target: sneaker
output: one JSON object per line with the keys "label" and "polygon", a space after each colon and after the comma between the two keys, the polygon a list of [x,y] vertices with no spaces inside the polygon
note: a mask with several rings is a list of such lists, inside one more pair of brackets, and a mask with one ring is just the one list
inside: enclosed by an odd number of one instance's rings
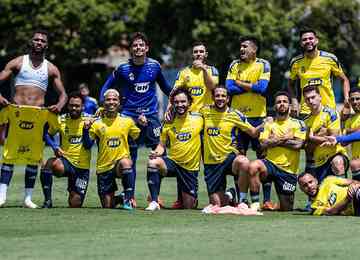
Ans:
{"label": "sneaker", "polygon": [[24,201],[24,205],[22,205],[26,208],[29,208],[34,209],[39,207],[29,199],[28,199]]}
{"label": "sneaker", "polygon": [[[165,208],[165,203],[163,199],[159,196],[158,197],[158,201],[157,201],[160,207],[161,208]],[[147,197],[147,201],[149,204],[152,200],[150,195],[148,195]]]}
{"label": "sneaker", "polygon": [[135,209],[133,207],[131,201],[132,200],[126,200],[128,201],[124,201],[123,208],[123,209],[131,211]]}
{"label": "sneaker", "polygon": [[230,188],[226,190],[225,195],[226,196],[228,197],[230,207],[231,206],[236,206],[237,202],[236,201],[236,192],[235,188]]}
{"label": "sneaker", "polygon": [[6,201],[6,199],[0,199],[0,207],[3,207],[5,205]]}
{"label": "sneaker", "polygon": [[272,201],[267,201],[262,205],[261,209],[265,211],[274,211],[279,209],[279,205],[275,203],[272,203]]}
{"label": "sneaker", "polygon": [[251,204],[250,207],[252,209],[258,211],[260,211],[260,203],[259,202],[255,202]]}
{"label": "sneaker", "polygon": [[160,210],[160,205],[155,201],[151,201],[153,202],[150,202],[147,208],[144,209],[147,211],[153,211]]}
{"label": "sneaker", "polygon": [[42,208],[52,208],[52,200],[45,200],[42,206]]}
{"label": "sneaker", "polygon": [[184,209],[184,207],[182,201],[178,200],[176,200],[171,206],[172,209]]}

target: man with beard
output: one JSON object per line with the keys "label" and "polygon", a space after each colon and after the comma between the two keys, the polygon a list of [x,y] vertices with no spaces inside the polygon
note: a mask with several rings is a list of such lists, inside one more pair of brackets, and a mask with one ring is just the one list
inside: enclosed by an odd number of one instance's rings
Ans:
{"label": "man with beard", "polygon": [[280,91],[275,94],[275,107],[276,115],[273,122],[266,122],[259,138],[262,148],[266,150],[266,155],[265,159],[252,161],[249,166],[250,192],[252,201],[251,208],[260,209],[259,196],[260,182],[274,181],[276,190],[279,198],[281,211],[289,211],[293,209],[294,199],[294,193],[296,189],[297,175],[299,167],[300,155],[300,150],[305,142],[306,134],[306,128],[304,123],[300,120],[294,119],[289,116],[290,104],[290,98],[287,92]]}
{"label": "man with beard", "polygon": [[[248,122],[253,126],[256,127],[262,124],[263,120],[266,116],[266,93],[270,77],[271,68],[269,61],[256,57],[260,50],[260,43],[255,37],[242,37],[240,40],[240,59],[234,60],[231,64],[227,74],[226,85],[232,98],[231,107],[238,110],[248,118]],[[238,138],[238,148],[245,156],[248,149],[249,143],[251,143],[252,149],[256,152],[257,158],[261,158],[264,156],[258,138],[253,138],[245,133],[240,131]],[[271,193],[271,183],[264,183],[263,187],[264,193],[264,208],[270,210],[274,209],[274,205],[272,204],[270,199]],[[240,174],[241,186],[240,190],[248,191],[248,179],[247,175]],[[241,195],[240,193],[240,202],[241,202],[247,199]]]}
{"label": "man with beard", "polygon": [[156,94],[156,83],[158,83],[162,91],[167,95],[171,93],[171,88],[163,76],[159,62],[146,56],[149,50],[149,42],[145,34],[136,31],[132,37],[130,43],[131,59],[126,63],[121,64],[108,78],[101,90],[100,101],[104,99],[103,94],[110,88],[116,88],[120,92],[122,99],[121,113],[132,118],[140,129],[141,132],[137,142],[130,139],[130,150],[133,163],[133,169],[131,179],[131,203],[135,206],[134,194],[135,190],[136,168],[137,154],[138,146],[144,144],[154,150],[159,142],[161,125],[158,116],[158,98]]}
{"label": "man with beard", "polygon": [[[306,29],[301,31],[300,32],[300,45],[304,53],[293,58],[290,63],[290,78],[288,84],[288,90],[292,98],[292,103],[291,112],[293,116],[299,116],[303,119],[310,114],[310,108],[307,106],[302,93],[303,88],[311,81],[318,81],[320,93],[322,99],[321,103],[335,110],[336,106],[334,93],[332,87],[333,76],[337,77],[342,81],[343,85],[344,102],[347,106],[350,86],[348,79],[344,73],[339,61],[334,54],[317,49],[319,41],[315,31],[311,29]],[[298,85],[300,85],[300,93],[297,93]],[[301,94],[299,110],[298,98]],[[297,80],[300,84],[296,84]]]}
{"label": "man with beard", "polygon": [[129,148],[128,140],[131,136],[134,140],[139,137],[140,131],[132,118],[118,113],[120,105],[120,95],[118,91],[114,89],[108,89],[104,94],[104,108],[103,115],[96,121],[91,120],[84,122],[83,137],[83,143],[85,148],[90,149],[96,139],[98,148],[97,163],[96,167],[98,194],[103,208],[112,208],[115,206],[114,201],[114,193],[117,189],[116,178],[121,177],[124,190],[124,201],[123,208],[127,210],[133,210],[134,208],[131,202],[133,186],[131,180],[133,171]]}
{"label": "man with beard", "polygon": [[82,142],[82,134],[84,122],[91,119],[91,115],[82,113],[85,101],[83,95],[79,92],[71,92],[69,96],[67,107],[68,113],[61,115],[58,119],[58,124],[49,129],[49,134],[52,135],[59,133],[60,137],[60,144],[55,143],[47,133],[45,137],[47,142],[52,148],[56,157],[48,159],[44,166],[41,170],[41,174],[40,178],[45,199],[44,201],[43,208],[52,208],[52,194],[53,174],[57,177],[68,177],[68,187],[69,197],[68,199],[69,207],[77,208],[82,206],[86,193],[88,187],[91,155],[91,150],[85,149]]}
{"label": "man with beard", "polygon": [[328,140],[328,136],[335,136],[340,134],[340,119],[338,114],[335,110],[323,105],[322,106],[319,87],[315,85],[309,85],[304,88],[303,91],[304,100],[311,111],[311,114],[305,119],[305,123],[308,129],[308,137],[306,147],[307,152],[311,155],[314,160],[314,164],[313,173],[320,184],[327,175],[334,175],[342,177],[345,177],[348,166],[348,160],[345,148],[338,144],[334,146],[324,146]]}
{"label": "man with beard", "polygon": [[218,86],[213,89],[212,94],[214,105],[204,106],[200,111],[204,118],[204,157],[203,155],[205,180],[209,197],[210,204],[221,206],[229,205],[229,197],[225,196],[226,182],[226,175],[238,176],[241,174],[247,174],[249,161],[245,155],[239,154],[234,143],[236,129],[240,129],[255,139],[258,135],[258,131],[250,124],[242,113],[228,106],[229,99],[228,90],[223,86]]}
{"label": "man with beard", "polygon": [[346,179],[333,176],[326,177],[324,181],[320,184],[316,178],[311,174],[306,172],[299,175],[298,182],[301,190],[308,195],[311,201],[311,213],[314,215],[347,215],[360,216],[360,183],[354,180]]}
{"label": "man with beard", "polygon": [[[201,139],[200,134],[203,129],[203,119],[199,113],[191,112],[188,111],[191,105],[192,99],[187,87],[179,86],[172,93],[170,99],[171,104],[174,108],[175,112],[174,119],[170,122],[165,122],[161,132],[160,142],[154,151],[150,152],[147,170],[147,178],[151,201],[145,210],[151,211],[160,210],[158,201],[158,197],[160,190],[161,178],[166,177],[176,177],[182,203],[185,209],[197,208],[198,173],[200,168],[201,150]],[[168,149],[165,148],[168,143]]]}

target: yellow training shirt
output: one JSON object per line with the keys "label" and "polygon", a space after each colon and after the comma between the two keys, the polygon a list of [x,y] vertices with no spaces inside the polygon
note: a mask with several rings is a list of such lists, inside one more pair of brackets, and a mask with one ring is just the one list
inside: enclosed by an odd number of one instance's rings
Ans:
{"label": "yellow training shirt", "polygon": [[167,145],[167,156],[176,163],[183,168],[192,171],[198,171],[200,167],[201,151],[201,140],[200,133],[203,128],[203,119],[199,113],[190,112],[184,117],[175,117],[173,121],[174,122],[164,123],[161,134],[160,140],[162,144]]}
{"label": "yellow training shirt", "polygon": [[133,139],[137,139],[140,133],[140,129],[136,125],[132,118],[124,116],[119,114],[115,118],[111,118],[103,117],[95,121],[92,125],[89,132],[91,138],[96,140],[98,145],[97,166],[97,173],[102,173],[112,169],[115,165],[118,160],[125,158],[130,158],[130,154],[128,142],[128,135]]}
{"label": "yellow training shirt", "polygon": [[60,146],[64,153],[64,157],[73,165],[78,168],[85,169],[90,169],[91,149],[84,149],[82,139],[84,121],[91,119],[93,116],[83,113],[80,118],[76,119],[72,119],[69,114],[65,114],[58,117],[58,123],[56,127],[49,129],[49,134],[53,135],[59,132],[60,136]]}
{"label": "yellow training shirt", "polygon": [[227,108],[227,110],[222,112],[217,110],[213,105],[211,106],[206,106],[201,109],[201,112],[204,118],[204,164],[218,164],[223,162],[231,152],[237,153],[236,144],[237,130],[247,131],[253,127],[247,122],[246,117],[240,112],[231,108]]}
{"label": "yellow training shirt", "polygon": [[[205,84],[203,72],[201,69],[197,69],[192,67],[186,67],[179,72],[176,79],[175,83],[175,87],[186,86],[190,91],[193,101],[191,106],[189,110],[194,112],[198,112],[202,106],[207,105],[213,103],[211,90],[207,88]],[[208,66],[207,70],[208,76],[210,74],[213,81],[216,86],[219,82],[219,74],[217,69],[212,66]]]}
{"label": "yellow training shirt", "polygon": [[[345,121],[345,125],[344,134],[347,134],[347,130],[350,129],[355,129],[360,128],[360,114],[355,114],[353,115]],[[360,157],[360,141],[356,141],[351,143],[352,159],[359,159]]]}
{"label": "yellow training shirt", "polygon": [[[315,215],[323,215],[326,213],[326,209],[328,209],[345,200],[346,196],[347,196],[348,186],[345,182],[345,179],[333,176],[330,176],[325,178],[323,182],[320,185],[319,190],[316,196],[312,201],[311,207],[313,211],[312,214]],[[343,215],[354,215],[353,203],[349,203],[348,207],[340,213]]]}
{"label": "yellow training shirt", "polygon": [[301,98],[301,108],[300,113],[306,114],[310,114],[310,109],[306,104],[303,97],[302,93],[302,89],[307,85],[309,81],[319,81],[321,85],[319,89],[322,100],[322,104],[330,107],[331,108],[336,109],[335,96],[332,87],[332,76],[338,76],[343,74],[343,70],[337,58],[334,54],[327,52],[319,50],[316,57],[312,58],[309,58],[304,55],[300,55],[292,59],[290,66],[290,80],[300,80]]}
{"label": "yellow training shirt", "polygon": [[[338,130],[340,134],[340,121],[338,113],[335,110],[328,107],[322,107],[320,113],[316,115],[311,115],[305,119],[305,123],[308,128],[308,131],[316,135],[316,134],[320,129],[324,128],[328,130]],[[313,158],[315,162],[315,167],[319,167],[328,161],[328,159],[339,153],[346,155],[346,149],[342,145],[338,144],[335,146],[325,146],[321,148],[319,144],[315,149],[313,154]]]}
{"label": "yellow training shirt", "polygon": [[[305,140],[306,138],[306,127],[303,121],[291,118],[289,118],[283,121],[277,120],[273,122],[265,122],[264,129],[261,133],[259,138],[260,142],[267,139],[271,138],[270,135],[275,135],[276,137],[280,137],[288,134],[292,134],[294,138]],[[297,174],[299,169],[300,153],[300,149],[296,150],[283,146],[275,146],[267,149],[266,159],[273,163],[279,168],[289,173],[293,174]]]}
{"label": "yellow training shirt", "polygon": [[3,149],[3,163],[12,164],[16,164],[37,165],[41,162],[44,148],[44,143],[43,138],[45,125],[48,124],[50,128],[55,126],[57,123],[57,116],[45,108],[29,106],[8,105],[0,110],[0,125],[8,124],[8,132]]}
{"label": "yellow training shirt", "polygon": [[[255,83],[260,80],[270,80],[270,69],[271,71],[270,63],[266,60],[258,58],[251,63],[245,63],[238,60],[234,60],[231,64],[227,76],[226,80],[239,80],[254,84]],[[238,110],[242,113],[248,118],[261,117],[266,117],[266,97],[258,93],[248,91],[242,94],[234,95],[232,98],[231,107]]]}

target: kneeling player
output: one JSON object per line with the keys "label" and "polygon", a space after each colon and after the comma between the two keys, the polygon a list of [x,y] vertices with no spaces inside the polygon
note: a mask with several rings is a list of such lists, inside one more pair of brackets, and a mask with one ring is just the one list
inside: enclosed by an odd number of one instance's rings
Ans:
{"label": "kneeling player", "polygon": [[275,106],[276,116],[273,122],[266,122],[264,126],[264,130],[260,135],[259,139],[262,147],[266,150],[267,154],[265,159],[252,161],[249,166],[250,186],[251,199],[253,203],[250,207],[259,209],[259,197],[260,181],[264,183],[274,181],[279,198],[280,204],[280,210],[285,211],[293,210],[294,194],[296,187],[297,179],[296,175],[299,167],[300,150],[304,143],[306,136],[306,128],[303,122],[289,117],[290,98],[287,92],[279,92],[275,94]]}
{"label": "kneeling player", "polygon": [[[172,122],[166,122],[163,126],[159,144],[154,151],[151,152],[149,156],[147,175],[148,185],[151,197],[151,201],[149,205],[145,210],[153,211],[161,209],[158,203],[158,197],[162,177],[176,177],[181,194],[181,198],[184,208],[189,209],[196,208],[197,205],[198,173],[200,167],[201,149],[201,142],[200,133],[203,127],[203,119],[199,113],[187,112],[192,102],[192,98],[186,87],[179,86],[171,95],[170,101],[175,110],[175,115]],[[165,145],[169,143],[169,148],[165,157]]]}
{"label": "kneeling player", "polygon": [[69,197],[68,199],[69,207],[76,208],[81,207],[83,203],[87,189],[89,180],[89,174],[91,154],[91,150],[85,149],[82,143],[82,134],[84,122],[90,119],[92,116],[82,113],[84,103],[84,99],[80,92],[74,92],[69,94],[69,98],[67,106],[68,113],[59,117],[58,125],[49,129],[49,133],[52,135],[59,133],[61,142],[60,146],[56,143],[46,134],[46,141],[53,149],[56,157],[48,159],[41,171],[41,177],[40,175],[45,200],[42,208],[52,208],[52,192],[53,174],[57,177],[68,177],[68,187]]}
{"label": "kneeling player", "polygon": [[[212,97],[214,101],[214,105],[204,106],[200,111],[204,118],[204,167],[205,179],[209,196],[210,203],[214,205],[223,206],[229,203],[228,197],[224,195],[226,187],[226,174],[237,176],[241,174],[247,174],[249,162],[246,156],[238,154],[237,150],[234,144],[235,130],[237,128],[245,132],[252,137],[258,137],[257,129],[247,122],[246,117],[238,111],[228,107],[229,97],[227,89],[222,86],[218,86],[212,90]],[[237,197],[233,194],[234,199]]]}
{"label": "kneeling player", "polygon": [[103,116],[94,122],[90,121],[84,123],[83,137],[84,147],[90,149],[95,139],[98,145],[97,166],[97,180],[98,192],[101,202],[103,208],[114,208],[114,193],[117,189],[116,178],[121,177],[125,195],[123,208],[127,210],[132,210],[134,206],[131,199],[132,195],[133,185],[131,184],[132,174],[133,173],[128,142],[128,136],[134,139],[138,138],[140,131],[136,126],[132,118],[118,114],[118,110],[120,105],[120,96],[118,91],[114,89],[108,89],[104,94],[104,111]]}
{"label": "kneeling player", "polygon": [[326,177],[320,185],[318,181],[311,173],[302,173],[298,178],[299,185],[302,191],[310,197],[311,201],[311,213],[314,215],[351,215],[360,216],[360,182],[353,180],[341,178],[334,176]]}

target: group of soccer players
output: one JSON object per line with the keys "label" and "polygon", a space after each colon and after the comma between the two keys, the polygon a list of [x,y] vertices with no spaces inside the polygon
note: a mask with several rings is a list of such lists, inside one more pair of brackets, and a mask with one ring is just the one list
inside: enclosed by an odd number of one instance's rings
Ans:
{"label": "group of soccer players", "polygon": [[[52,208],[52,195],[53,175],[68,177],[69,207],[82,207],[88,186],[92,145],[98,146],[96,171],[98,192],[102,207],[113,208],[121,201],[123,208],[129,210],[136,208],[135,191],[137,151],[140,144],[151,148],[147,165],[147,182],[150,194],[149,203],[145,210],[154,211],[162,207],[159,196],[162,177],[175,177],[177,181],[177,198],[172,208],[197,208],[198,183],[200,164],[204,163],[204,174],[210,204],[224,206],[235,202],[249,203],[251,208],[260,210],[260,188],[262,183],[263,197],[263,209],[273,210],[277,208],[271,201],[271,187],[274,182],[280,204],[279,209],[284,211],[293,210],[297,181],[302,189],[309,197],[309,207],[314,214],[359,214],[360,186],[356,180],[345,179],[349,161],[346,150],[340,143],[351,139],[339,136],[342,132],[341,125],[345,126],[345,134],[356,132],[360,125],[360,88],[350,89],[348,80],[334,54],[317,49],[318,39],[314,30],[300,31],[300,44],[304,53],[292,59],[288,92],[280,91],[275,94],[274,117],[267,116],[266,95],[271,73],[270,62],[257,57],[261,45],[255,37],[244,37],[240,39],[240,58],[230,63],[225,86],[219,85],[219,76],[216,68],[207,64],[207,52],[205,44],[201,42],[194,43],[192,50],[193,63],[180,71],[173,89],[165,79],[158,61],[148,58],[149,44],[147,37],[142,33],[135,33],[130,40],[131,57],[128,62],[119,65],[107,79],[101,90],[100,101],[103,105],[94,116],[84,113],[85,97],[78,92],[69,93],[65,114],[58,116],[52,112],[58,113],[65,104],[67,97],[57,68],[45,59],[45,51],[47,47],[47,34],[43,31],[36,31],[32,37],[30,53],[10,61],[0,75],[0,81],[7,80],[11,75],[15,75],[15,94],[12,104],[1,96],[0,126],[7,128],[0,179],[0,206],[5,205],[7,189],[11,179],[14,164],[26,164],[24,206],[30,208],[38,207],[30,199],[39,165],[41,164],[41,181],[45,199],[43,207]],[[336,109],[331,83],[332,75],[340,78],[343,83],[345,109],[340,117]],[[169,98],[169,104],[162,125],[158,116],[158,98],[156,94],[156,82]],[[58,104],[44,109],[44,97],[51,78],[60,95]],[[352,147],[352,159],[350,163],[353,179],[360,177],[360,145],[355,142]],[[53,148],[55,156],[43,163],[42,154],[44,142]],[[301,148],[306,151],[306,171],[298,176]],[[246,156],[250,143],[258,158],[252,161]],[[227,190],[226,175],[234,176],[235,187]],[[116,195],[118,177],[122,180],[123,192]],[[301,93],[296,93],[297,87],[295,81],[299,82]],[[247,200],[250,191],[251,205]],[[350,114],[350,103],[354,113]]]}

